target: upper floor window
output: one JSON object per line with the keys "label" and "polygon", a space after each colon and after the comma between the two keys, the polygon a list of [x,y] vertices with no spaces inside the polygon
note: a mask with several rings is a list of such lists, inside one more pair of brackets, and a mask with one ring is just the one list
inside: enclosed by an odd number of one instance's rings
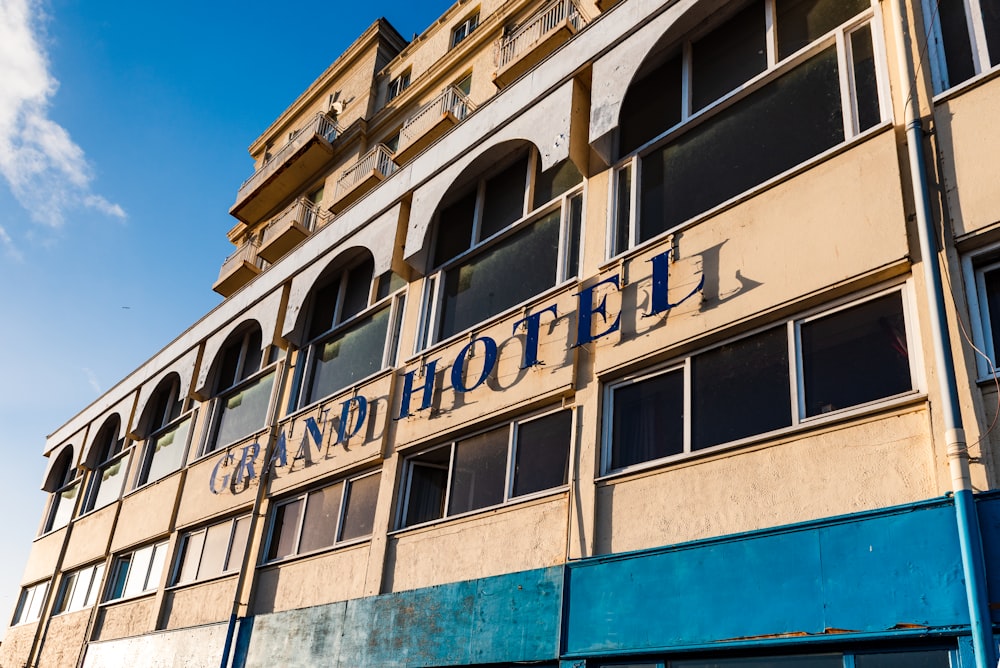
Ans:
{"label": "upper floor window", "polygon": [[940,92],[989,70],[1000,63],[1000,0],[952,0],[936,2],[929,0],[923,0],[924,17],[928,17],[927,31],[930,41],[934,45],[932,63],[936,91]]}
{"label": "upper floor window", "polygon": [[120,418],[115,414],[105,422],[92,446],[98,453],[95,459],[99,462],[91,476],[87,495],[81,511],[86,512],[103,507],[119,498],[123,488],[128,466],[130,450],[125,449],[126,438],[120,433]]}
{"label": "upper floor window", "polygon": [[411,70],[407,69],[389,82],[387,90],[387,102],[391,101],[403,92],[410,84],[411,74]]}
{"label": "upper floor window", "polygon": [[[399,283],[389,291],[389,277],[380,277],[373,291],[374,260],[368,253],[363,259],[322,277],[312,293],[306,345],[306,356],[299,403],[304,406],[324,398],[392,365],[395,360],[399,322],[402,314],[403,296]],[[383,284],[387,292],[382,293]]]}
{"label": "upper floor window", "polygon": [[175,566],[172,584],[179,585],[237,572],[241,569],[249,534],[250,522],[250,515],[244,515],[202,528],[186,532],[181,536],[177,562]]}
{"label": "upper floor window", "polygon": [[479,21],[479,12],[477,11],[467,18],[452,30],[451,37],[451,47],[455,47],[466,38],[478,27]]}
{"label": "upper floor window", "polygon": [[977,363],[977,374],[979,378],[992,378],[997,374],[998,356],[1000,356],[1000,250],[994,248],[977,256],[963,258],[966,267],[967,293],[970,304],[970,316],[974,341],[980,352],[976,357]]}
{"label": "upper floor window", "polygon": [[98,600],[102,578],[104,573],[105,565],[101,562],[63,575],[53,612],[53,614],[67,613],[93,606]]}
{"label": "upper floor window", "polygon": [[262,354],[262,336],[260,328],[254,322],[252,326],[239,330],[230,336],[220,352],[215,381],[215,398],[213,404],[212,427],[203,452],[208,452],[227,446],[260,430],[265,426],[275,375],[274,367],[267,367],[261,372]]}
{"label": "upper floor window", "polygon": [[193,418],[190,413],[182,415],[187,401],[181,395],[179,376],[172,374],[160,381],[150,398],[147,409],[148,415],[145,430],[147,434],[138,475],[135,483],[136,487],[156,481],[177,470],[183,465],[189,442],[190,430]]}
{"label": "upper floor window", "polygon": [[47,580],[40,583],[22,589],[11,624],[13,626],[37,621],[41,618],[49,586],[49,581]]}
{"label": "upper floor window", "polygon": [[432,271],[425,281],[425,297],[419,348],[444,339],[515,306],[578,273],[583,201],[580,173],[571,161],[565,161],[545,172],[541,171],[536,150],[512,152],[495,168],[446,199],[436,215],[432,245]]}
{"label": "upper floor window", "polygon": [[568,480],[570,443],[572,438],[572,410],[558,410],[541,416],[519,420],[408,457],[404,464],[404,483],[397,524],[399,529],[503,504],[523,497],[566,485]]}
{"label": "upper floor window", "polygon": [[43,525],[43,533],[58,529],[68,524],[73,515],[77,499],[81,489],[82,480],[79,469],[73,465],[74,447],[66,447],[59,455],[54,467],[54,471],[57,487],[50,496],[50,501],[46,519]]}
{"label": "upper floor window", "polygon": [[[626,156],[617,166],[614,179],[616,195],[608,255],[615,255],[671,229],[771,179],[879,124],[883,116],[882,100],[886,86],[873,34],[880,32],[870,0],[756,0],[709,31],[688,40],[667,57],[641,69],[624,99],[620,116],[619,155]],[[767,30],[767,16],[774,16],[774,30]]]}
{"label": "upper floor window", "polygon": [[378,495],[380,472],[375,471],[350,478],[283,501],[276,505],[273,513],[265,560],[269,562],[293,556],[330,548],[336,545],[370,536],[373,530],[375,509]]}
{"label": "upper floor window", "polygon": [[159,585],[165,564],[168,542],[163,541],[117,557],[113,563],[104,600],[111,601],[129,597],[155,590]]}
{"label": "upper floor window", "polygon": [[706,449],[806,423],[824,415],[911,393],[916,388],[906,324],[907,319],[903,290],[894,289],[833,310],[778,325],[694,355],[662,369],[608,386],[606,398],[605,444],[602,469],[605,473],[625,469],[640,463],[681,457]]}

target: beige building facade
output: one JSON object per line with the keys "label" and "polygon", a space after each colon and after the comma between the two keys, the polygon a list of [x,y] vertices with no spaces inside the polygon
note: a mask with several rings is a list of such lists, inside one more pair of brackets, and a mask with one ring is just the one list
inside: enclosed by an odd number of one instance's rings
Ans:
{"label": "beige building facade", "polygon": [[1000,621],[1000,472],[996,365],[1000,333],[1000,137],[1000,4],[992,0],[757,0],[459,1],[410,43],[382,18],[371,25],[249,148],[255,171],[238,189],[229,237],[235,248],[213,286],[226,300],[47,439],[46,505],[0,656],[1,666],[543,666],[940,668],[997,665],[993,624]]}

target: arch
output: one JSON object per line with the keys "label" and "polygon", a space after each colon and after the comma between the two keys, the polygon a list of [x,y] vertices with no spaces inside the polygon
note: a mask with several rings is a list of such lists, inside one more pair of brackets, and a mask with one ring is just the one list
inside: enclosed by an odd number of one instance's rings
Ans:
{"label": "arch", "polygon": [[124,438],[122,431],[122,420],[118,412],[113,412],[105,418],[99,429],[95,430],[94,437],[90,439],[82,457],[81,465],[88,469],[93,470],[102,462],[107,459],[110,453],[119,437]]}
{"label": "arch", "polygon": [[138,418],[132,432],[134,438],[143,439],[158,428],[163,426],[176,416],[172,404],[181,404],[180,410],[183,410],[183,404],[187,396],[180,374],[175,371],[168,371],[160,376],[157,382],[148,384],[152,389],[147,395]]}
{"label": "arch", "polygon": [[[206,382],[206,387],[213,396],[217,392],[220,373],[222,373],[226,358],[233,350],[237,351],[237,363],[232,372],[235,378],[245,373],[250,375],[266,364],[264,354],[267,348],[259,322],[255,320],[245,320],[237,327],[233,329],[219,347],[209,367]],[[244,338],[248,347],[244,355],[236,348],[244,345]],[[253,367],[253,371],[245,372],[247,365]],[[226,383],[227,388],[234,383]]]}
{"label": "arch", "polygon": [[50,453],[50,460],[43,479],[41,489],[46,492],[53,493],[65,485],[70,479],[70,473],[75,472],[76,448],[73,443],[66,443]]}
{"label": "arch", "polygon": [[181,399],[188,399],[198,358],[198,348],[192,348],[180,358],[153,376],[140,387],[138,394],[135,414],[136,418],[128,435],[135,440],[140,440],[149,435],[149,417],[150,403],[153,395],[167,376],[172,375],[177,376],[180,388]]}

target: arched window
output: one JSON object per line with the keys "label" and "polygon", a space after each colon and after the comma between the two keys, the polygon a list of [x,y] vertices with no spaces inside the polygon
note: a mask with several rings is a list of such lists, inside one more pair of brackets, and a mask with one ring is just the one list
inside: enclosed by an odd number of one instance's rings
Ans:
{"label": "arched window", "polygon": [[273,366],[267,366],[262,372],[262,334],[259,325],[253,324],[235,331],[227,340],[217,357],[214,373],[214,391],[212,427],[203,452],[207,453],[229,445],[250,435],[263,428],[267,420],[267,413],[274,384],[275,372]]}
{"label": "arched window", "polygon": [[399,322],[402,313],[404,281],[390,272],[380,277],[373,290],[374,260],[370,254],[366,254],[342,265],[338,264],[322,275],[313,290],[309,312],[306,349],[306,362],[302,372],[299,405],[304,406],[331,395],[393,364],[397,347]]}
{"label": "arched window", "polygon": [[170,374],[161,381],[149,400],[144,417],[144,433],[146,437],[142,458],[135,484],[136,487],[158,480],[179,469],[183,464],[187,450],[193,417],[191,413],[184,414],[186,401],[181,394],[179,377],[175,374]]}
{"label": "arched window", "polygon": [[71,445],[63,449],[59,455],[53,469],[53,473],[50,477],[56,489],[50,489],[51,493],[49,507],[43,527],[43,533],[58,529],[68,524],[73,515],[75,505],[81,486],[80,470],[73,465],[74,449]]}
{"label": "arched window", "polygon": [[90,458],[95,464],[91,475],[86,498],[81,512],[88,512],[105,506],[119,498],[123,488],[128,462],[129,451],[125,448],[126,439],[120,433],[121,427],[118,415],[113,415],[105,421],[92,445],[94,453]]}
{"label": "arched window", "polygon": [[619,121],[619,161],[615,173],[616,200],[609,255],[615,255],[668,231],[745,193],[877,126],[883,120],[883,101],[887,90],[879,40],[872,35],[881,35],[873,0],[754,0],[683,40],[657,48],[640,69],[624,98]]}
{"label": "arched window", "polygon": [[485,156],[490,166],[459,182],[445,198],[437,212],[431,244],[431,271],[426,280],[419,349],[447,338],[515,306],[578,274],[582,217],[582,176],[571,161],[565,161],[542,173],[537,149],[522,145],[511,148],[508,144]]}

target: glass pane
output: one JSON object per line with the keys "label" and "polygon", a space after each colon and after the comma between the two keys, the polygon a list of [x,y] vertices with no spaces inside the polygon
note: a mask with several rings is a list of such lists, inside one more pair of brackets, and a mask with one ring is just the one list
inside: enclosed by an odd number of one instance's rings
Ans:
{"label": "glass pane", "polygon": [[524,301],[555,285],[560,225],[560,212],[556,210],[462,264],[448,270],[445,274],[438,339],[444,339]]}
{"label": "glass pane", "polygon": [[362,311],[369,305],[371,286],[374,270],[374,260],[369,258],[364,262],[350,270],[340,321],[342,322]]}
{"label": "glass pane", "polygon": [[614,255],[620,254],[629,248],[632,242],[630,236],[632,181],[632,166],[628,165],[617,172],[615,226],[615,242]]}
{"label": "glass pane", "polygon": [[332,546],[336,540],[338,524],[340,520],[340,510],[343,491],[343,483],[338,483],[313,492],[308,495],[300,543],[299,553],[305,553]]}
{"label": "glass pane", "polygon": [[451,448],[441,447],[413,458],[409,462],[409,470],[410,478],[407,493],[405,527],[441,518],[444,514],[444,503],[445,499]]}
{"label": "glass pane", "polygon": [[140,481],[140,484],[156,481],[180,469],[185,456],[191,424],[191,418],[187,418],[175,426],[156,436],[147,443],[148,450],[146,455],[149,459],[148,470]]}
{"label": "glass pane", "polygon": [[370,535],[373,531],[375,511],[379,487],[379,474],[373,474],[353,481],[349,484],[343,523],[340,540],[348,540]]}
{"label": "glass pane", "polygon": [[241,568],[249,535],[250,521],[250,516],[245,516],[237,519],[235,524],[230,551],[226,561],[225,571],[228,572],[237,570]]}
{"label": "glass pane", "polygon": [[582,182],[582,176],[574,163],[570,160],[566,160],[545,171],[541,171],[541,159],[536,162],[533,204],[532,209],[539,207],[562,194]]}
{"label": "glass pane", "polygon": [[992,65],[1000,64],[1000,0],[980,0],[980,3],[990,61]]}
{"label": "glass pane", "polygon": [[989,326],[992,337],[993,344],[992,355],[992,363],[996,366],[1000,351],[1000,269],[995,269],[984,273],[983,279],[986,293],[985,298],[987,302]]}
{"label": "glass pane", "polygon": [[381,369],[390,314],[390,305],[386,306],[327,340],[315,343],[314,363],[307,403],[315,401],[347,387]]}
{"label": "glass pane", "polygon": [[49,530],[54,530],[65,526],[69,521],[73,514],[76,498],[80,488],[80,483],[78,482],[56,493],[53,498],[53,502],[56,506],[53,511]]}
{"label": "glass pane", "polygon": [[749,95],[667,145],[643,158],[641,176],[640,241],[645,241],[819,154],[843,141],[844,135],[836,46],[831,46],[761,89]]}
{"label": "glass pane", "polygon": [[792,54],[871,6],[870,0],[776,0],[776,18],[778,42],[778,57],[782,59]]}
{"label": "glass pane", "polygon": [[298,527],[298,522],[301,510],[302,499],[297,500],[278,506],[275,512],[271,532],[270,543],[267,556],[268,560],[280,559],[295,552],[295,540]]}
{"label": "glass pane", "polygon": [[507,477],[507,458],[509,426],[504,427],[471,437],[457,444],[449,502],[448,514],[453,515],[503,503]]}
{"label": "glass pane", "polygon": [[129,458],[127,455],[119,458],[95,471],[97,490],[91,509],[97,509],[105,506],[117,500],[120,496],[125,480]]}
{"label": "glass pane", "polygon": [[200,561],[205,538],[205,531],[200,531],[185,536],[180,552],[180,568],[177,577],[176,584],[181,584],[191,582],[197,579]]}
{"label": "glass pane", "polygon": [[310,315],[309,340],[314,339],[333,328],[337,302],[340,291],[340,275],[338,274],[314,292]]}
{"label": "glass pane", "polygon": [[570,278],[578,276],[581,248],[583,205],[583,195],[576,195],[569,200],[569,214],[570,218],[568,232],[569,238],[568,242],[565,278]]}
{"label": "glass pane", "polygon": [[144,591],[148,591],[158,588],[166,561],[167,547],[167,543],[162,543],[154,546],[152,552],[152,557],[144,589]]}
{"label": "glass pane", "polygon": [[748,658],[702,660],[674,661],[670,663],[671,668],[843,668],[844,663],[841,654],[830,654],[829,655],[795,656]]}
{"label": "glass pane", "polygon": [[778,327],[692,357],[692,449],[700,449],[789,426],[791,422],[791,401],[790,397],[787,335],[785,327]]}
{"label": "glass pane", "polygon": [[232,525],[231,521],[222,523],[211,526],[207,529],[204,547],[197,576],[198,579],[212,578],[222,574],[224,568],[226,556],[228,551]]}
{"label": "glass pane", "polygon": [[441,210],[438,221],[433,261],[435,267],[439,267],[470,248],[472,241],[473,222],[475,213],[477,194],[477,188],[473,188],[459,200]]}
{"label": "glass pane", "polygon": [[631,84],[622,104],[620,115],[620,123],[619,156],[628,155],[681,121],[682,89],[682,61],[679,53]]}
{"label": "glass pane", "polygon": [[93,605],[97,602],[105,567],[103,563],[93,566],[93,575],[88,593],[84,603],[84,607],[88,607]]}
{"label": "glass pane", "polygon": [[765,70],[767,66],[764,3],[758,0],[702,38],[692,43],[692,111],[697,111],[726,94]]}
{"label": "glass pane", "polygon": [[34,590],[30,589],[23,589],[20,594],[13,618],[12,625],[20,624],[25,620],[27,608],[30,606],[30,601],[33,591]]}
{"label": "glass pane", "polygon": [[266,421],[274,373],[271,372],[236,391],[221,398],[220,415],[214,443],[216,448],[230,444],[262,428]]}
{"label": "glass pane", "polygon": [[149,573],[151,561],[153,554],[153,548],[151,546],[136,551],[133,553],[127,579],[123,593],[124,597],[135,595],[145,591],[146,583],[146,579]]}
{"label": "glass pane", "polygon": [[33,586],[32,597],[23,621],[37,621],[41,616],[42,608],[44,604],[48,588],[48,582]]}
{"label": "glass pane", "polygon": [[880,120],[880,116],[876,72],[870,23],[850,34],[850,39],[853,62],[853,69],[857,118],[859,131],[863,131],[878,124]]}
{"label": "glass pane", "polygon": [[[73,604],[73,600],[75,597],[75,587],[80,575],[79,570],[64,577],[61,583],[57,601],[53,609],[53,614],[59,614],[74,609]],[[85,584],[83,588],[85,596],[86,589]]]}
{"label": "glass pane", "polygon": [[950,668],[949,650],[926,650],[924,651],[898,652],[874,654],[859,654],[854,657],[855,663],[855,668]]}
{"label": "glass pane", "polygon": [[907,392],[912,388],[901,294],[894,293],[801,325],[802,364],[806,415],[812,416]]}
{"label": "glass pane", "polygon": [[131,564],[131,556],[117,559],[113,567],[113,572],[106,600],[114,600],[122,597],[123,595]]}
{"label": "glass pane", "polygon": [[975,75],[975,69],[965,7],[965,0],[938,0],[938,15],[944,48],[948,79],[948,85],[953,86],[970,78]]}
{"label": "glass pane", "polygon": [[517,424],[515,464],[512,496],[519,496],[565,485],[568,480],[569,457],[572,423],[572,411],[563,410],[556,413],[526,422]]}
{"label": "glass pane", "polygon": [[513,164],[488,180],[485,185],[485,194],[479,240],[488,238],[523,217],[528,161],[528,156],[524,155]]}
{"label": "glass pane", "polygon": [[610,462],[610,469],[617,469],[644,462],[683,453],[684,397],[684,375],[682,370],[676,370],[614,389]]}

